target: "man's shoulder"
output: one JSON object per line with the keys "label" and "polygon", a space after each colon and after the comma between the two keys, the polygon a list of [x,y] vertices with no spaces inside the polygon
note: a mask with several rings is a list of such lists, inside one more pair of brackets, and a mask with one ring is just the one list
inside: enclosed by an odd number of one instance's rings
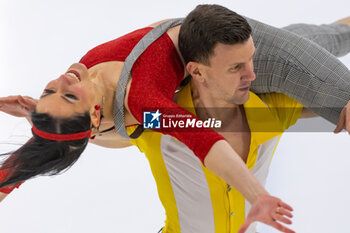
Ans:
{"label": "man's shoulder", "polygon": [[280,93],[266,93],[268,94],[263,94],[259,95],[259,98],[266,104],[270,111],[281,123],[283,127],[283,129],[287,129],[288,128],[292,125],[296,123],[300,116],[303,108],[303,105],[302,105],[298,102],[292,98],[284,94]]}

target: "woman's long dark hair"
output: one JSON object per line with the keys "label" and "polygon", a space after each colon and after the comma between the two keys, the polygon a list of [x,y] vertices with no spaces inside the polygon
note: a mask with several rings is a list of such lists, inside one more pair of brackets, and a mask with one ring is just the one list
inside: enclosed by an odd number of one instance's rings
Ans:
{"label": "woman's long dark hair", "polygon": [[[34,137],[16,151],[12,153],[2,154],[10,156],[7,159],[1,166],[0,171],[6,171],[7,175],[0,183],[0,188],[10,185],[16,185],[18,183],[39,175],[55,175],[70,168],[77,160],[86,147],[88,142],[88,138],[71,141],[56,141],[45,139],[33,134]],[[31,116],[32,121],[36,128],[46,132],[58,134],[71,134],[89,130],[91,126],[91,122],[89,112],[72,117],[66,118],[55,118],[45,113],[38,113],[34,111]]]}

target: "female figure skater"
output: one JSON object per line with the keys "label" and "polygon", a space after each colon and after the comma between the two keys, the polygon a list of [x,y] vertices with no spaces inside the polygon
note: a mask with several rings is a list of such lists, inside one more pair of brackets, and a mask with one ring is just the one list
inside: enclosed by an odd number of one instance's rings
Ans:
{"label": "female figure skater", "polygon": [[[33,138],[11,155],[2,165],[3,179],[0,185],[2,193],[7,193],[21,182],[41,174],[56,174],[69,167],[77,160],[89,141],[107,147],[122,147],[129,144],[127,139],[122,138],[113,132],[116,128],[123,136],[124,125],[142,124],[143,108],[163,108],[163,114],[190,114],[185,110],[178,107],[172,100],[175,92],[183,79],[187,76],[177,44],[181,21],[175,20],[172,27],[158,38],[141,54],[133,65],[130,79],[121,81],[120,77],[127,76],[129,71],[122,72],[129,64],[124,64],[137,43],[156,26],[161,25],[157,30],[167,27],[160,22],[135,31],[119,38],[96,47],[87,53],[79,63],[75,63],[60,77],[48,83],[39,101],[34,100],[28,97],[17,97],[3,98],[1,110],[13,115],[30,117],[33,128]],[[225,140],[222,136],[211,130],[183,133],[175,131],[165,132],[158,130],[177,138],[188,146],[207,167],[243,194],[246,199],[252,204],[251,218],[273,226],[281,230],[280,225],[276,225],[275,212],[276,208],[282,207],[287,211],[283,215],[290,216],[291,207],[277,198],[270,196],[249,171],[238,155]],[[233,43],[242,43],[250,38],[251,28],[244,18],[234,13],[231,17],[232,29],[236,31],[244,28],[245,34]],[[136,131],[129,136],[136,137],[140,133]],[[283,227],[282,232],[293,232]],[[195,116],[191,114],[191,119],[198,120]],[[126,87],[121,86],[122,81],[126,83]],[[123,105],[117,106],[121,99]],[[306,104],[311,100],[305,99]],[[322,50],[315,45],[315,49]]]}

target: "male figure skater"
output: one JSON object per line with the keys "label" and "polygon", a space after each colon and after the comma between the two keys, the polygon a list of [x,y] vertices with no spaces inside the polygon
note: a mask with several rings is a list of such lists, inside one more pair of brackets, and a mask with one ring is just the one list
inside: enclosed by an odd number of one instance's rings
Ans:
{"label": "male figure skater", "polygon": [[[250,83],[255,79],[252,61],[254,50],[254,44],[248,33],[248,37],[241,43],[230,45],[221,43],[213,48],[213,54],[209,54],[207,64],[202,61],[187,62],[187,67],[193,78],[191,83],[192,92],[188,85],[179,95],[179,104],[183,106],[191,106],[191,98],[199,118],[214,117],[223,121],[223,130],[229,130],[222,133],[232,146],[241,154],[242,158],[262,182],[266,177],[268,164],[281,133],[296,121],[300,114],[302,106],[295,101],[281,94],[268,94],[260,97],[261,99],[249,92]],[[236,232],[243,222],[247,208],[244,199],[234,190],[226,185],[222,180],[210,173],[207,169],[202,167],[201,163],[192,156],[190,151],[173,138],[152,132],[144,134],[134,142],[149,158],[154,176],[157,182],[160,197],[166,209],[168,220],[163,232]],[[283,216],[286,210],[280,207],[276,210],[274,226],[284,232],[291,232],[276,221],[289,223],[288,219]],[[234,63],[229,75],[223,74],[226,70],[219,66],[230,61]],[[228,111],[218,113],[209,107],[227,107]],[[258,117],[254,111],[250,111],[250,107],[257,107],[262,109]],[[232,131],[232,126],[240,125],[239,130]],[[254,215],[247,218],[249,222],[254,220]],[[268,127],[261,128],[260,121]],[[205,112],[201,107],[205,107],[210,110]],[[290,107],[286,110],[276,107],[286,107]],[[264,132],[267,128],[272,130],[268,133]],[[202,8],[207,14],[209,9]],[[189,101],[187,104],[180,101]],[[256,45],[258,49],[262,48]],[[261,74],[265,73],[260,70]]]}

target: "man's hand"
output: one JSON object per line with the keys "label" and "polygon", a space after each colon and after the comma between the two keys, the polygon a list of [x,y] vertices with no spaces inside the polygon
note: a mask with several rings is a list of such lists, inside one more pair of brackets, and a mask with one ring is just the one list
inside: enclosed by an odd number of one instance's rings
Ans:
{"label": "man's hand", "polygon": [[336,134],[340,132],[345,128],[348,133],[350,133],[350,100],[341,112],[338,123],[334,131]]}
{"label": "man's hand", "polygon": [[275,197],[266,194],[262,195],[253,203],[248,215],[244,223],[241,227],[238,233],[244,233],[248,228],[250,224],[256,221],[262,222],[275,228],[282,232],[289,233],[295,233],[294,231],[284,226],[280,222],[287,224],[291,224],[293,222],[288,218],[292,218],[293,216],[290,212],[294,210],[289,205],[283,202],[279,199]]}
{"label": "man's hand", "polygon": [[35,108],[37,104],[38,100],[28,96],[23,96],[19,95],[17,96],[0,97],[0,111],[1,111],[16,117],[25,117],[30,123],[30,115],[32,111],[34,111]]}

